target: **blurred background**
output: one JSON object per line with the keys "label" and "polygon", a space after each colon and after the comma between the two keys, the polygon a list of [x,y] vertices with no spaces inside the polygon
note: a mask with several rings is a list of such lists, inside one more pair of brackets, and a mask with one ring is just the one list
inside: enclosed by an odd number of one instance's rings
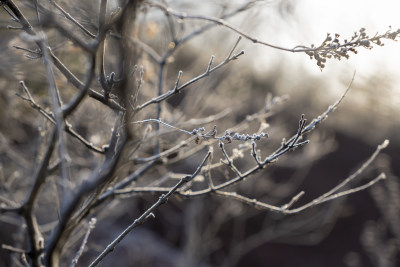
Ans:
{"label": "blurred background", "polygon": [[[277,50],[242,39],[235,51],[245,50],[244,55],[171,99],[164,106],[163,120],[177,124],[189,118],[201,118],[227,112],[221,119],[201,125],[209,130],[216,123],[220,132],[239,123],[274,100],[277,104],[267,118],[269,138],[260,143],[263,158],[274,151],[284,138],[288,138],[296,132],[299,118],[303,113],[309,121],[320,115],[341,96],[354,78],[350,91],[334,113],[308,137],[310,144],[286,155],[263,171],[232,189],[271,204],[282,205],[303,189],[306,193],[298,205],[306,203],[326,192],[356,170],[386,138],[391,144],[356,182],[363,185],[383,170],[387,175],[387,180],[359,193],[289,216],[256,209],[238,202],[213,196],[189,199],[174,198],[158,210],[155,217],[128,235],[112,254],[102,262],[102,266],[308,266],[398,266],[400,262],[400,118],[400,43],[392,40],[383,40],[384,46],[375,46],[370,50],[361,48],[348,59],[329,59],[322,70],[305,54]],[[18,82],[23,79],[39,103],[49,108],[45,75],[41,59],[30,59],[13,46],[28,46],[19,31],[7,29],[7,25],[14,25],[7,13],[0,10],[0,180],[3,185],[0,194],[17,202],[23,200],[30,183],[26,178],[33,170],[37,156],[41,154],[43,134],[50,125],[16,94],[23,94]],[[283,0],[279,1],[257,1],[250,7],[226,19],[229,24],[258,39],[284,48],[323,43],[327,33],[340,34],[340,40],[348,39],[362,28],[371,36],[400,28],[399,5],[396,0],[374,1],[353,1]],[[204,72],[212,54],[217,63],[223,60],[236,42],[238,35],[223,27],[214,27],[186,42],[168,59],[164,87],[165,91],[173,87],[179,70],[183,70],[182,83]],[[98,221],[79,266],[86,266],[107,244],[156,200],[159,196],[142,195],[110,202],[96,213]],[[181,20],[166,16],[156,8],[143,8],[137,19],[138,23],[137,38],[162,55],[170,44],[169,26],[174,25],[177,36],[183,36],[208,23],[200,20]],[[106,142],[115,118],[114,112],[87,98],[70,121],[79,133],[95,143]],[[247,1],[194,1],[161,1],[176,11],[219,18],[245,5]],[[77,76],[83,75],[87,57],[56,32],[49,29],[49,42],[53,50]],[[95,29],[96,16],[90,10],[96,10],[97,1],[70,1],[59,1],[66,9],[89,29]],[[144,52],[138,64],[144,71],[140,101],[156,95],[158,67]],[[191,173],[203,156],[196,153],[185,159],[167,164],[149,173],[145,184],[168,173]],[[69,150],[71,158],[78,160],[73,169],[77,177],[84,177],[99,160],[99,156],[77,147],[76,140]],[[24,233],[16,231],[23,221],[9,214],[0,216],[0,243],[12,244]],[[43,232],[50,232],[57,217],[57,206],[38,211]],[[57,81],[64,97],[70,97],[74,91],[60,74]],[[246,151],[235,163],[242,171],[251,166],[250,152]],[[0,266],[17,266],[9,252],[1,250]],[[65,264],[74,252],[85,229],[83,227],[65,257]],[[162,137],[165,147],[183,137],[170,133]],[[223,168],[213,175],[221,181],[233,174]],[[29,3],[19,3],[30,17],[34,14]],[[119,1],[110,1],[110,11],[118,7]],[[155,110],[150,110],[142,119],[154,117]],[[51,196],[44,195],[41,204],[51,202]],[[249,124],[248,131],[252,133],[258,126]],[[235,144],[228,148],[231,153],[240,146]],[[101,91],[97,79],[92,87]],[[219,162],[220,155],[216,154],[213,160]],[[28,43],[29,48],[34,49],[34,43]],[[51,182],[45,190],[51,190]]]}

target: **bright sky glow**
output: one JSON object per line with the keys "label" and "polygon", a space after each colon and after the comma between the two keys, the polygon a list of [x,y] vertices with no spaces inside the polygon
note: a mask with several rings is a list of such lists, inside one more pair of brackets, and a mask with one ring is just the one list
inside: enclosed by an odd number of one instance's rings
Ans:
{"label": "bright sky glow", "polygon": [[[354,32],[364,27],[369,36],[374,36],[376,32],[385,33],[391,25],[393,30],[400,28],[400,1],[394,0],[384,0],[380,1],[372,0],[337,0],[333,1],[311,0],[288,0],[284,1],[272,1],[265,4],[261,15],[265,20],[252,34],[267,42],[288,48],[292,48],[297,45],[309,45],[313,43],[318,46],[324,39],[327,32],[341,35],[340,39],[350,38]],[[325,79],[330,79],[331,89],[337,90],[339,84],[343,88],[343,83],[348,83],[356,70],[356,82],[362,82],[380,73],[390,80],[392,89],[395,93],[388,104],[394,106],[400,106],[400,42],[395,42],[391,40],[384,40],[385,46],[381,47],[375,46],[371,51],[360,47],[358,55],[351,54],[349,60],[343,59],[342,61],[332,60],[328,61],[322,74],[314,61],[309,60],[306,55],[302,54],[295,55],[288,52],[283,52],[264,47],[258,47],[254,53],[260,53],[264,56],[253,63],[260,72],[273,70],[277,64],[285,64],[285,69],[292,74],[297,73],[301,76],[305,73]],[[277,15],[277,9],[285,3],[294,3],[293,14]]]}

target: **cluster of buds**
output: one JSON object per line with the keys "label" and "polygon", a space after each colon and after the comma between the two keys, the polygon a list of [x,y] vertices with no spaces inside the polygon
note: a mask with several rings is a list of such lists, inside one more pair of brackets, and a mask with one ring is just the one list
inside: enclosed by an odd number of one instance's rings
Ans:
{"label": "cluster of buds", "polygon": [[205,131],[205,128],[203,127],[201,127],[197,129],[193,129],[191,133],[192,135],[196,135],[200,134]]}
{"label": "cluster of buds", "polygon": [[263,137],[267,136],[268,138],[268,135],[263,132],[262,132],[259,134],[254,133],[251,135],[247,134],[243,134],[235,133],[233,135],[227,130],[224,135],[218,138],[221,141],[227,141],[225,142],[230,143],[234,140],[244,141],[253,140],[259,140]]}
{"label": "cluster of buds", "polygon": [[217,134],[216,126],[214,126],[212,130],[208,132],[205,132],[205,128],[201,127],[197,129],[194,129],[190,132],[186,132],[197,137],[196,138],[195,141],[197,144],[200,143],[200,138],[207,139],[211,138],[216,139],[217,139],[223,142],[230,143],[235,140],[242,141],[255,140],[253,141],[260,140],[264,137],[269,135],[263,132],[259,134],[253,133],[252,135],[246,134],[241,134],[237,133],[237,132],[233,134],[228,130],[226,130],[224,135],[220,136],[221,137],[216,136]]}
{"label": "cluster of buds", "polygon": [[200,137],[204,138],[202,139],[214,138],[216,138],[215,137],[217,133],[216,126],[214,126],[213,130],[208,132],[204,133],[205,132],[205,128],[203,127],[201,127],[197,129],[193,129],[190,133],[192,135],[196,136],[196,137],[195,141],[197,145],[198,144],[200,143]]}
{"label": "cluster of buds", "polygon": [[345,39],[342,43],[339,39],[340,35],[339,34],[335,34],[334,38],[328,33],[325,39],[320,46],[316,47],[313,43],[310,48],[309,48],[304,51],[311,59],[315,59],[317,63],[321,70],[325,67],[326,59],[334,58],[340,60],[344,56],[347,60],[349,57],[349,52],[357,54],[357,47],[363,47],[367,49],[372,49],[372,44],[383,46],[381,39],[388,39],[395,40],[400,34],[400,28],[396,31],[392,31],[390,26],[389,29],[386,33],[379,35],[377,34],[373,37],[367,36],[365,28],[361,28],[358,32],[354,32],[354,34],[350,40]]}

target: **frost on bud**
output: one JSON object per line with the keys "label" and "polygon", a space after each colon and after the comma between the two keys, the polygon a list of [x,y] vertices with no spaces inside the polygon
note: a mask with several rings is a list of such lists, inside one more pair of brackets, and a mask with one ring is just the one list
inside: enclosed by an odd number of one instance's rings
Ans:
{"label": "frost on bud", "polygon": [[360,45],[367,47],[371,46],[370,45],[370,41],[368,40],[361,40],[360,43]]}
{"label": "frost on bud", "polygon": [[344,42],[339,41],[340,35],[336,33],[333,38],[328,32],[326,37],[322,43],[318,46],[312,44],[307,48],[299,51],[303,52],[309,56],[311,60],[315,59],[317,64],[321,70],[325,67],[326,59],[335,58],[333,59],[341,60],[343,57],[347,59],[349,58],[349,52],[357,54],[357,47],[363,47],[367,49],[372,49],[373,45],[384,46],[383,39],[389,39],[397,41],[396,39],[400,33],[400,29],[394,32],[389,25],[389,30],[382,34],[378,35],[378,33],[371,37],[366,33],[366,29],[362,28],[359,30],[354,32],[350,39],[344,39]]}
{"label": "frost on bud", "polygon": [[[334,49],[338,48],[339,46],[338,42],[334,42],[335,43],[332,43],[330,47]],[[337,39],[333,40],[335,41]]]}
{"label": "frost on bud", "polygon": [[215,124],[212,131],[212,137],[215,137],[217,133],[216,126]]}

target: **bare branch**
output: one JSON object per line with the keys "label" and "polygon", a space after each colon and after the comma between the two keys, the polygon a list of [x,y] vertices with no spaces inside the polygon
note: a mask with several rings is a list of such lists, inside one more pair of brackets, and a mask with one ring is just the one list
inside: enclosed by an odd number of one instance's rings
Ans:
{"label": "bare branch", "polygon": [[122,232],[114,241],[110,243],[107,247],[88,267],[93,267],[98,265],[107,255],[115,249],[115,248],[124,238],[127,235],[138,226],[144,223],[150,216],[154,216],[153,213],[158,207],[167,202],[168,199],[175,193],[176,193],[179,188],[190,181],[200,173],[202,168],[211,154],[210,150],[196,170],[192,175],[188,175],[184,177],[173,187],[165,194],[161,195],[158,201],[155,203],[148,209],[137,219]]}
{"label": "bare branch", "polygon": [[[211,73],[225,65],[244,54],[244,51],[242,51],[238,53],[228,58],[227,58],[219,64],[214,67],[210,68],[210,64],[208,66],[205,72],[182,85],[177,88],[174,88],[163,94],[146,102],[139,106],[135,109],[137,112],[152,104],[160,103],[161,102],[166,100],[167,99],[183,90],[190,85],[198,81],[207,76]],[[211,59],[210,63],[212,63]]]}
{"label": "bare branch", "polygon": [[[43,108],[35,102],[26,86],[22,80],[20,84],[24,91],[27,95],[28,96],[27,98],[17,94],[17,96],[21,97],[24,100],[30,103],[33,108],[39,111],[39,113],[52,123],[56,124],[55,118],[54,118],[53,114],[48,112]],[[64,130],[69,134],[75,138],[87,147],[95,152],[100,153],[105,153],[105,147],[101,148],[96,146],[92,143],[88,141],[76,132],[72,127],[67,121],[65,121]],[[71,107],[72,105],[75,102],[71,102]],[[71,100],[74,101],[78,101],[76,100]]]}
{"label": "bare branch", "polygon": [[50,2],[63,14],[66,18],[72,22],[84,32],[89,36],[92,38],[93,38],[97,37],[93,34],[80,23],[66,11],[57,3],[55,1],[51,0]]}
{"label": "bare branch", "polygon": [[288,214],[298,213],[306,209],[319,205],[328,201],[364,190],[370,187],[381,180],[385,179],[386,177],[384,173],[382,173],[368,183],[358,187],[340,192],[337,192],[341,189],[346,186],[363,172],[374,161],[381,150],[387,147],[390,141],[386,140],[380,145],[379,145],[375,151],[361,167],[355,172],[338,185],[319,197],[297,208],[291,209],[289,208],[300,199],[300,197],[304,195],[303,191],[296,195],[289,203],[284,205],[280,207],[261,202],[255,199],[251,199],[233,192],[224,192],[219,190],[215,190],[214,193],[218,195],[237,200],[260,209],[266,209],[271,211],[283,213]]}
{"label": "bare branch", "polygon": [[87,181],[79,190],[76,194],[66,206],[61,216],[61,220],[49,241],[49,244],[46,250],[46,264],[53,266],[58,263],[60,254],[66,240],[71,232],[78,224],[95,202],[96,198],[89,198],[92,200],[78,210],[82,203],[84,197],[91,193],[96,189],[100,190],[96,194],[101,193],[100,186],[106,186],[108,181],[110,181],[122,154],[122,151],[126,143],[126,136],[125,129],[121,132],[119,131],[121,123],[121,114],[117,119],[107,152],[104,160],[97,170],[93,171]]}
{"label": "bare branch", "polygon": [[90,234],[92,229],[94,229],[96,222],[96,218],[92,218],[89,223],[88,228],[83,239],[80,247],[76,255],[70,265],[70,267],[75,267],[78,262],[79,259],[83,253],[85,247]]}
{"label": "bare branch", "polygon": [[157,8],[163,11],[166,15],[175,17],[181,20],[200,20],[212,22],[213,24],[222,26],[232,31],[253,43],[262,45],[279,50],[295,53],[298,52],[305,53],[316,60],[317,60],[317,64],[321,70],[325,67],[326,58],[334,57],[340,60],[341,57],[349,57],[348,52],[357,53],[355,47],[363,47],[371,50],[371,44],[382,45],[381,39],[388,39],[395,40],[400,34],[400,28],[396,31],[392,31],[391,28],[384,34],[371,37],[365,34],[365,29],[363,28],[351,38],[351,42],[346,40],[341,44],[338,39],[339,35],[335,33],[335,38],[333,41],[328,33],[327,37],[321,45],[317,47],[313,45],[309,46],[299,45],[293,48],[287,48],[269,43],[258,39],[235,27],[226,22],[223,18],[220,19],[207,16],[197,15],[193,15],[182,12],[178,12],[158,3],[146,2],[148,6]]}

